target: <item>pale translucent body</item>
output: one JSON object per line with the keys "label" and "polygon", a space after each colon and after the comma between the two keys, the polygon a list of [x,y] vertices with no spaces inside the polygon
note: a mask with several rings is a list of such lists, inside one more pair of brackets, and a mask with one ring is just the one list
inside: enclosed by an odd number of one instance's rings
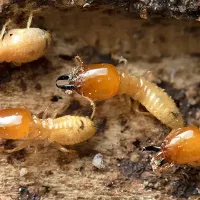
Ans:
{"label": "pale translucent body", "polygon": [[31,125],[30,132],[30,133],[27,138],[31,138],[39,140],[49,139],[47,140],[51,142],[56,142],[63,145],[71,145],[79,143],[84,141],[90,138],[94,135],[95,131],[95,127],[93,123],[89,118],[76,116],[72,116],[68,115],[68,116],[61,117],[56,119],[46,119],[42,120],[35,117],[32,119],[34,119]]}
{"label": "pale translucent body", "polygon": [[32,117],[30,113],[27,109],[21,108],[12,108],[10,109],[6,109],[0,110],[0,137],[6,139],[23,140],[22,144],[15,148],[11,150],[5,150],[9,152],[17,151],[24,148],[30,144],[37,145],[43,141],[47,139],[49,143],[55,144],[58,149],[64,152],[67,152],[67,149],[66,149],[60,145],[71,145],[79,143],[84,141],[88,139],[94,135],[96,129],[93,123],[89,118],[76,116],[71,116],[69,115],[54,119],[50,118],[46,119],[39,119],[35,116]]}
{"label": "pale translucent body", "polygon": [[135,100],[139,101],[147,110],[164,124],[168,126],[173,129],[183,127],[184,125],[183,119],[181,114],[175,103],[169,95],[162,89],[155,84],[146,80],[142,77],[138,77],[119,71],[120,79],[120,85],[119,89],[118,94],[126,94],[130,96]]}
{"label": "pale translucent body", "polygon": [[43,56],[51,41],[51,38],[50,33],[44,30],[37,28],[25,28],[23,29],[13,29],[7,32],[4,36],[0,42],[0,62],[6,61],[7,62],[20,63],[18,64],[23,63],[30,62],[36,60],[42,56]]}

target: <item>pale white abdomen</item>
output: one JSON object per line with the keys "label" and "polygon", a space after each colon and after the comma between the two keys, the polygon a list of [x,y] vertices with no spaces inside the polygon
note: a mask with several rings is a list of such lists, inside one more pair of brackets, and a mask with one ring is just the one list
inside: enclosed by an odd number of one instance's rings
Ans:
{"label": "pale white abdomen", "polygon": [[23,63],[30,62],[37,59],[42,56],[43,56],[51,41],[51,37],[49,33],[47,31],[37,28],[27,28],[23,29],[13,29],[9,31],[5,35],[2,41],[1,42],[1,46],[0,51],[4,52],[2,57],[0,52],[0,61],[12,62],[17,63]]}
{"label": "pale white abdomen", "polygon": [[50,142],[55,142],[59,143],[63,145],[71,145],[79,143],[84,141],[90,138],[94,135],[96,130],[94,125],[92,121],[89,118],[77,116],[65,116],[53,120],[48,125],[50,130],[51,130],[49,135],[48,138]]}
{"label": "pale white abdomen", "polygon": [[119,93],[124,93],[130,96],[134,99],[139,101],[148,111],[163,123],[173,129],[183,127],[184,125],[183,119],[181,114],[175,103],[170,96],[155,84],[144,79],[144,78],[140,77],[130,76],[127,74],[123,72],[121,72],[121,83]]}

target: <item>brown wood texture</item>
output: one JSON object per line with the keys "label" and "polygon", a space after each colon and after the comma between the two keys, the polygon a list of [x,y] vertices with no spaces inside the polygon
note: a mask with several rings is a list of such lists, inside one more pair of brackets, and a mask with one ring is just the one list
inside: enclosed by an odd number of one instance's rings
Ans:
{"label": "brown wood texture", "polygon": [[[91,112],[91,108],[88,102],[78,95],[69,96],[58,90],[55,85],[56,78],[63,73],[68,73],[75,65],[72,58],[76,55],[80,55],[85,63],[107,62],[116,64],[120,68],[136,75],[142,75],[149,70],[153,72],[153,80],[166,90],[176,101],[187,123],[199,126],[200,112],[200,96],[199,92],[200,82],[200,48],[199,44],[200,38],[199,22],[191,21],[182,21],[166,19],[148,20],[129,17],[114,11],[105,10],[95,11],[88,7],[81,9],[64,10],[57,8],[50,8],[39,11],[34,16],[32,26],[46,29],[50,31],[53,39],[51,47],[44,57],[34,62],[25,64],[20,67],[16,67],[11,64],[0,63],[0,101],[1,107],[27,107],[32,113],[41,117],[47,106],[49,115],[57,109],[61,109],[60,115],[66,114],[88,116]],[[37,154],[33,154],[33,147],[13,154],[0,153],[0,199],[4,200],[17,199],[43,199],[47,200],[74,199],[173,199],[194,199],[198,197],[199,185],[199,170],[195,168],[177,166],[164,174],[158,175],[153,173],[150,164],[153,153],[144,153],[140,151],[143,146],[155,144],[160,145],[164,137],[168,134],[170,130],[153,117],[140,115],[131,110],[130,99],[125,96],[117,96],[109,100],[97,103],[97,109],[94,120],[97,127],[97,134],[87,142],[71,147],[77,150],[77,154],[63,154],[51,146],[45,147],[41,146]],[[18,14],[13,18],[13,23],[8,27],[25,26],[28,14],[27,9],[24,13]],[[98,171],[92,164],[92,159],[98,153],[102,153],[106,168]],[[111,54],[128,58],[128,67],[124,68]],[[2,141],[1,145],[11,149],[16,141]],[[26,168],[28,173],[20,177],[21,168]],[[63,109],[65,105],[69,105],[67,109]],[[4,16],[10,16],[9,12]]]}

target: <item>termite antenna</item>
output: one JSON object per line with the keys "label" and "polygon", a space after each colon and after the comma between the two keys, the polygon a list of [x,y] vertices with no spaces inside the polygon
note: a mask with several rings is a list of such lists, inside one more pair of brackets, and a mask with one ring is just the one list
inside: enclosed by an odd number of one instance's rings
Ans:
{"label": "termite antenna", "polygon": [[93,100],[86,96],[82,95],[85,99],[89,101],[92,107],[92,112],[90,118],[92,120],[96,111],[96,106]]}
{"label": "termite antenna", "polygon": [[2,40],[4,35],[6,31],[6,28],[11,21],[10,18],[4,25],[1,31],[0,38],[0,40]]}
{"label": "termite antenna", "polygon": [[162,147],[156,146],[146,146],[148,147],[144,147],[143,146],[142,151],[149,151],[160,152],[161,148]]}
{"label": "termite antenna", "polygon": [[78,56],[78,55],[74,57],[74,60],[76,64],[80,67],[83,67],[83,62],[80,56]]}
{"label": "termite antenna", "polygon": [[27,22],[27,29],[29,29],[31,25],[33,16],[33,12],[31,12]]}

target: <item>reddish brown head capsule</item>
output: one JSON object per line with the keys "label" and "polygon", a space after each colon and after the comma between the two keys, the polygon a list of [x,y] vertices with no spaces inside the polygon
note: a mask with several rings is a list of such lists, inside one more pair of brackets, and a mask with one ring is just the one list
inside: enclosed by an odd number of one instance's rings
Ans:
{"label": "reddish brown head capsule", "polygon": [[32,119],[30,112],[28,110],[21,108],[13,108],[9,109],[6,109],[0,110],[0,136],[1,138],[10,139],[20,139],[24,138],[28,135],[31,121]]}
{"label": "reddish brown head capsule", "polygon": [[[189,126],[187,127],[181,128],[173,130],[170,132],[161,145],[160,151],[154,159],[154,163],[162,160],[169,163],[178,164],[188,164],[198,166],[200,166],[200,131],[197,127],[193,126]],[[155,150],[151,147],[145,147],[144,150]]]}
{"label": "reddish brown head capsule", "polygon": [[63,86],[57,86],[68,90],[74,90],[80,94],[89,98],[96,101],[99,101],[111,98],[116,95],[119,89],[120,78],[119,77],[116,67],[110,64],[106,64],[102,63],[103,64],[95,64],[84,66],[77,72],[76,76],[71,75],[73,76],[65,75],[61,76],[56,80],[68,80],[69,82],[70,83]]}

